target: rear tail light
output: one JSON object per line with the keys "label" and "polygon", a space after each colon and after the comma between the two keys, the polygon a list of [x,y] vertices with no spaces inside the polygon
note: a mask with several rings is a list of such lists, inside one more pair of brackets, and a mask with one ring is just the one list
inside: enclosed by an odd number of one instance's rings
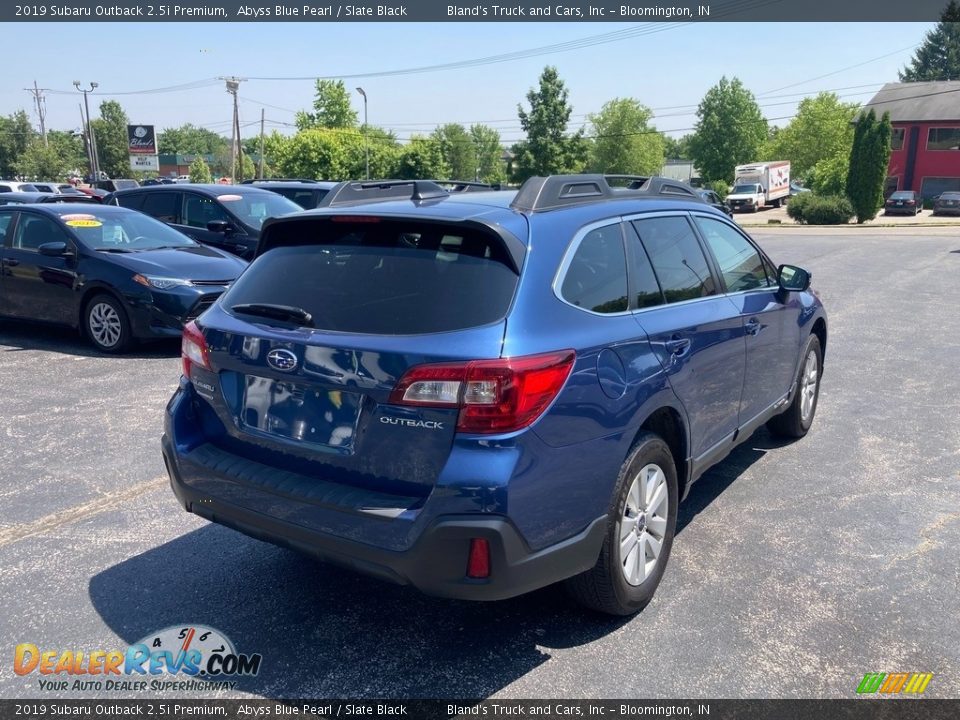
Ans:
{"label": "rear tail light", "polygon": [[524,357],[422,365],[411,368],[404,374],[391,393],[389,403],[396,405],[449,408],[460,408],[457,426],[459,432],[488,434],[511,432],[528,426],[540,417],[555,398],[566,381],[574,364],[575,353],[572,349],[558,352]]}
{"label": "rear tail light", "polygon": [[490,555],[489,540],[482,538],[471,538],[470,547],[466,574],[468,578],[477,579],[485,579],[490,577]]}
{"label": "rear tail light", "polygon": [[208,370],[210,369],[208,348],[204,336],[194,320],[185,325],[183,329],[181,351],[184,376],[189,379],[191,375],[191,368],[195,365]]}

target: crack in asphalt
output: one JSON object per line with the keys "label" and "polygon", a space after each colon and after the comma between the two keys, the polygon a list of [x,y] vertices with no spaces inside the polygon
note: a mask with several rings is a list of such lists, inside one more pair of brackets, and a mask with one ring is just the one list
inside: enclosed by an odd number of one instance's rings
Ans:
{"label": "crack in asphalt", "polygon": [[55,528],[82,520],[116,508],[141,495],[164,486],[169,481],[165,475],[138,484],[117,492],[102,494],[89,501],[40,518],[34,521],[13,526],[0,531],[0,548]]}

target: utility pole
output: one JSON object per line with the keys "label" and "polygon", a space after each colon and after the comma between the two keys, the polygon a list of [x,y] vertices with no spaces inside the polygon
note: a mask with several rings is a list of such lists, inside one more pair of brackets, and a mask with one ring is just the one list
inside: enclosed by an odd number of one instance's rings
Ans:
{"label": "utility pole", "polygon": [[261,114],[260,133],[259,152],[260,156],[259,163],[259,169],[258,176],[260,180],[264,179],[264,145],[265,123],[265,109],[261,108]]}
{"label": "utility pole", "polygon": [[48,140],[45,125],[45,97],[42,89],[39,89],[35,79],[33,89],[25,88],[26,91],[32,94],[37,111],[41,133],[45,146],[48,145]]}
{"label": "utility pole", "polygon": [[99,85],[95,82],[90,82],[90,89],[82,89],[80,80],[75,80],[73,84],[84,96],[84,104],[86,111],[86,125],[89,145],[90,147],[90,164],[94,182],[100,180],[100,173],[95,133],[91,123],[90,118],[88,99],[88,93],[93,92]]}
{"label": "utility pole", "polygon": [[81,128],[83,128],[83,136],[84,148],[87,154],[88,164],[92,171],[93,163],[91,149],[91,145],[89,141],[89,136],[82,104],[78,102],[78,106],[81,116]]}
{"label": "utility pole", "polygon": [[366,162],[365,179],[370,180],[369,152],[369,144],[367,136],[368,132],[368,117],[367,112],[368,102],[367,95],[363,88],[357,86],[356,90],[363,97],[364,105],[364,125],[363,130]]}
{"label": "utility pole", "polygon": [[246,79],[232,76],[217,78],[225,81],[226,85],[226,91],[233,96],[233,120],[231,160],[231,179],[235,184],[237,181],[237,168],[238,156],[240,160],[240,171],[242,174],[242,155],[240,149],[240,136],[238,102],[238,94],[239,84]]}

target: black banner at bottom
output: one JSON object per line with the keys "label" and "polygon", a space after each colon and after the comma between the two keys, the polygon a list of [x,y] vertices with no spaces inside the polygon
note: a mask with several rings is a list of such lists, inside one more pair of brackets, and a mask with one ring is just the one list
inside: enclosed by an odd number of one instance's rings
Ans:
{"label": "black banner at bottom", "polygon": [[159,720],[178,720],[190,718],[224,718],[228,720],[247,720],[251,718],[412,718],[419,720],[458,718],[547,718],[553,720],[577,718],[613,719],[678,718],[706,718],[713,720],[951,720],[960,717],[960,700],[939,700],[919,698],[901,698],[833,700],[571,700],[349,700],[174,700],[164,699],[134,700],[0,700],[0,718],[60,719],[66,717],[112,718],[141,717]]}

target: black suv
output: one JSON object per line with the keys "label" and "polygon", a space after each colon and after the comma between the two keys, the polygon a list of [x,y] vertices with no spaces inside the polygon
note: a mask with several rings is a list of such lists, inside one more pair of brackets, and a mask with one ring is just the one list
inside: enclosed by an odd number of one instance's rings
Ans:
{"label": "black suv", "polygon": [[119,190],[108,197],[105,202],[140,211],[170,225],[198,242],[225,250],[247,259],[253,258],[259,239],[261,226],[265,219],[302,211],[300,206],[272,192],[248,185],[189,184],[147,186],[128,190]]}
{"label": "black suv", "polygon": [[318,207],[329,191],[338,184],[334,182],[305,179],[271,179],[267,180],[244,180],[243,185],[254,185],[281,195],[294,202],[304,209],[313,209]]}

